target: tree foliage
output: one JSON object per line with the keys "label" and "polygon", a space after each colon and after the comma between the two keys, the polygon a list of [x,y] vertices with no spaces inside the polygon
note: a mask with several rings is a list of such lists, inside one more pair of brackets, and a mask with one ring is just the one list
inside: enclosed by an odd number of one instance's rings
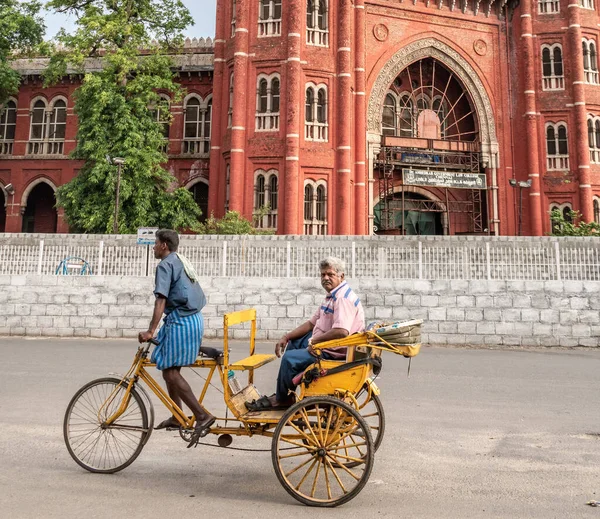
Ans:
{"label": "tree foliage", "polygon": [[555,209],[550,212],[550,216],[552,224],[552,236],[591,236],[600,237],[600,224],[593,222],[588,223],[583,221],[581,213],[577,211],[571,211],[567,213],[567,219],[560,210]]}
{"label": "tree foliage", "polygon": [[17,93],[21,79],[19,73],[11,68],[11,61],[15,58],[32,54],[38,46],[42,44],[45,28],[43,20],[39,14],[41,5],[38,1],[0,0],[0,106],[6,101],[9,96]]}
{"label": "tree foliage", "polygon": [[272,234],[272,231],[268,231],[258,230],[253,222],[246,219],[236,211],[228,211],[225,216],[219,219],[215,218],[212,214],[200,227],[198,231],[202,234],[215,235],[242,235],[247,234],[251,235],[262,234]]}
{"label": "tree foliage", "polygon": [[170,56],[182,42],[182,31],[192,23],[191,16],[180,0],[53,0],[47,5],[57,11],[72,15],[77,19],[77,28],[71,33],[60,30],[45,78],[47,83],[55,82],[73,69],[84,74],[82,85],[75,91],[75,112],[78,118],[77,144],[72,156],[83,161],[83,166],[74,180],[60,187],[57,194],[58,205],[64,207],[68,223],[76,231],[95,233],[112,232],[116,187],[117,166],[110,163],[106,157],[120,157],[124,159],[120,194],[119,233],[133,233],[138,227],[151,226],[197,230],[200,211],[190,192],[177,186],[177,179],[163,167],[167,160],[164,149],[165,141],[156,117],[158,109],[162,120],[170,121],[169,106],[159,95],[166,92],[173,100],[181,99],[181,88],[174,80],[174,65]]}

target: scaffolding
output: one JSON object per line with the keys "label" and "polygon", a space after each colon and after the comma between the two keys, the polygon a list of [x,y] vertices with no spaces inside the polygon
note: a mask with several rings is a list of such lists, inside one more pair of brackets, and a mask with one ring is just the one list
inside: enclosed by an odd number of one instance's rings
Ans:
{"label": "scaffolding", "polygon": [[[374,163],[374,169],[379,175],[379,188],[380,226],[378,231],[389,232],[397,228],[397,213],[401,212],[402,233],[406,232],[404,219],[407,207],[402,173],[403,169],[426,169],[430,171],[457,173],[482,173],[481,155],[478,142],[451,141],[415,138],[407,138],[384,136],[382,148]],[[486,202],[485,189],[464,189],[440,187],[444,191],[445,197],[444,206],[433,200],[410,200],[410,211],[433,213],[446,213],[447,233],[449,235],[452,214],[461,214],[467,217],[468,234],[482,234],[486,232]],[[465,200],[449,197],[452,191],[468,192]],[[394,200],[394,194],[399,191],[403,194],[401,200]]]}

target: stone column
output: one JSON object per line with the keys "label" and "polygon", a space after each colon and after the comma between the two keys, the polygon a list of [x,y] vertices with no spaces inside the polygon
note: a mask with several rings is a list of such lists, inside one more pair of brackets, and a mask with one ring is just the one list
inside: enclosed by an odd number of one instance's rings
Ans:
{"label": "stone column", "polygon": [[[533,38],[532,7],[532,0],[522,0],[521,5],[521,45],[523,60],[523,67],[524,85],[526,138],[527,144],[528,176],[533,181],[529,191],[530,199],[530,228],[532,235],[539,236],[543,235],[540,183],[540,168],[538,152],[539,148],[536,105],[535,62],[535,54]],[[517,189],[514,194],[518,196]]]}
{"label": "stone column", "polygon": [[[587,131],[587,115],[584,86],[585,82],[582,49],[582,39],[580,7],[576,0],[569,0],[568,9],[568,26],[569,59],[565,61],[571,65],[572,92],[574,109],[573,120],[575,124],[573,129],[569,128],[569,144],[575,144],[575,153],[570,152],[570,156],[575,158],[578,170],[579,190],[579,204],[583,219],[587,222],[593,221],[594,217],[590,172],[589,145]],[[569,168],[573,168],[575,164],[571,163]]]}
{"label": "stone column", "polygon": [[233,118],[231,132],[231,151],[230,196],[229,210],[238,211],[243,214],[244,187],[246,160],[245,154],[246,142],[246,118],[248,91],[247,93],[248,79],[248,59],[250,8],[251,0],[236,0],[236,23],[234,51],[234,83]]}
{"label": "stone column", "polygon": [[299,145],[301,122],[301,116],[304,105],[303,98],[301,57],[301,43],[304,13],[303,8],[303,2],[295,2],[284,3],[284,12],[287,12],[287,58],[285,82],[282,83],[283,89],[286,93],[285,98],[285,130],[286,134],[285,157],[285,173],[283,179],[283,206],[280,205],[278,212],[279,218],[278,231],[287,234],[302,234],[302,226],[303,222],[300,212],[302,208],[299,197],[302,192],[301,186],[303,182],[299,161],[300,150]]}
{"label": "stone column", "polygon": [[223,78],[225,74],[225,50],[226,27],[230,24],[226,24],[226,20],[231,17],[225,6],[227,2],[221,1],[217,3],[216,34],[214,44],[213,102],[209,179],[208,217],[213,212],[218,213],[218,194],[222,184],[219,180],[222,173],[221,162],[222,164],[221,144],[223,140],[223,122],[227,117],[229,90],[223,90],[222,86],[224,83]]}
{"label": "stone column", "polygon": [[366,58],[365,39],[365,9],[364,0],[355,0],[355,97],[354,102],[355,108],[354,161],[354,234],[361,235],[368,233],[366,185],[366,81],[365,62]]}
{"label": "stone column", "polygon": [[352,49],[353,7],[352,0],[340,0],[338,4],[339,13],[338,17],[337,60],[337,82],[336,127],[337,143],[336,164],[337,186],[334,206],[336,211],[334,233],[344,235],[351,234],[353,230],[351,209],[352,201],[351,185],[352,175],[352,153],[351,153],[353,113],[352,80]]}

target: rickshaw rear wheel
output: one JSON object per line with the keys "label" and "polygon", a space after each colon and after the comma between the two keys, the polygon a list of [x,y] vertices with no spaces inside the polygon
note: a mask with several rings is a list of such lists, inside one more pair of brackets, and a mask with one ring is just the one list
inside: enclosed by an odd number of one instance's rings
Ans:
{"label": "rickshaw rear wheel", "polygon": [[[375,452],[379,449],[383,439],[385,431],[385,415],[383,405],[379,396],[374,393],[369,394],[368,384],[365,384],[362,389],[356,397],[359,405],[359,411],[362,417],[363,417],[370,427],[374,442]],[[362,401],[361,396],[366,392],[365,400]]]}
{"label": "rickshaw rear wheel", "polygon": [[[288,409],[281,418],[274,432],[271,452],[274,469],[279,481],[288,493],[297,500],[308,506],[335,507],[345,503],[356,497],[365,486],[370,476],[374,461],[374,446],[370,427],[355,408],[337,398],[329,396],[316,396],[301,400]],[[354,463],[351,468],[347,463]],[[353,440],[347,441],[350,436]]]}

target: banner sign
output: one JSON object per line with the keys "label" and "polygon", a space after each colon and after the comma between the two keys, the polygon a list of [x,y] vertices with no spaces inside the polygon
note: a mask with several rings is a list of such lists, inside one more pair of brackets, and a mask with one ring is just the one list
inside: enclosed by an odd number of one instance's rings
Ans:
{"label": "banner sign", "polygon": [[442,171],[433,171],[409,169],[403,169],[403,184],[410,185],[462,189],[474,189],[483,190],[487,189],[486,175],[481,173],[458,173]]}
{"label": "banner sign", "polygon": [[138,228],[137,239],[137,245],[154,245],[155,241],[155,235],[159,228]]}

